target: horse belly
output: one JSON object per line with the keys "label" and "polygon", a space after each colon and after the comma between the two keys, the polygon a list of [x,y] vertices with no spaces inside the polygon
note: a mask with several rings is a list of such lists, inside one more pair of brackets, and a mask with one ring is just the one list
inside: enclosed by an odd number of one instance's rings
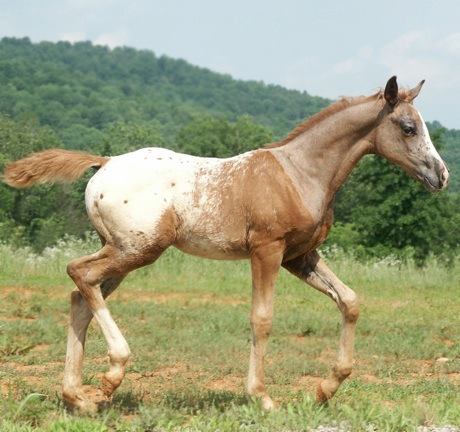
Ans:
{"label": "horse belly", "polygon": [[226,217],[219,213],[218,208],[209,207],[205,208],[199,207],[193,207],[191,202],[187,212],[179,212],[179,217],[181,224],[176,242],[174,244],[177,248],[186,253],[197,256],[213,259],[243,259],[248,257],[244,229],[245,225],[236,220]]}
{"label": "horse belly", "polygon": [[205,258],[221,260],[229,260],[244,259],[249,257],[247,251],[240,245],[237,242],[233,243],[230,241],[223,241],[219,239],[201,236],[191,234],[185,239],[177,241],[174,246],[185,253]]}

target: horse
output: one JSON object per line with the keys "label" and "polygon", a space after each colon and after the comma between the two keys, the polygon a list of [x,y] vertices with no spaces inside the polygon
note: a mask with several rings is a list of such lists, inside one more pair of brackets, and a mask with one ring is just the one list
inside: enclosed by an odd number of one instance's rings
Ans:
{"label": "horse", "polygon": [[[3,179],[11,187],[24,188],[36,184],[74,181],[91,167],[96,169],[86,188],[85,199],[88,216],[101,239],[102,247],[95,253],[71,261],[66,269],[77,288],[71,292],[70,320],[62,392],[65,403],[72,409],[95,411],[104,400],[107,404],[123,380],[130,353],[129,346],[107,308],[105,300],[119,285],[129,272],[156,261],[168,247],[173,246],[186,253],[210,259],[250,259],[252,274],[252,303],[250,317],[252,336],[246,392],[261,400],[262,407],[268,410],[275,406],[267,392],[264,381],[264,358],[272,323],[275,282],[281,267],[329,297],[336,303],[343,318],[337,359],[329,376],[318,383],[316,399],[323,403],[329,400],[352,371],[355,328],[359,313],[359,303],[356,293],[339,279],[328,267],[317,251],[326,238],[332,225],[334,196],[363,155],[372,153],[382,156],[425,185],[430,192],[446,188],[449,176],[448,169],[433,145],[423,118],[413,104],[425,81],[410,89],[399,89],[395,75],[387,81],[385,88],[371,95],[340,99],[299,125],[281,141],[229,158],[206,158],[177,153],[164,148],[146,148],[114,157],[105,157],[60,149],[40,151],[6,166]],[[94,316],[107,342],[109,367],[98,390],[92,391],[82,385],[82,366],[87,328]]]}

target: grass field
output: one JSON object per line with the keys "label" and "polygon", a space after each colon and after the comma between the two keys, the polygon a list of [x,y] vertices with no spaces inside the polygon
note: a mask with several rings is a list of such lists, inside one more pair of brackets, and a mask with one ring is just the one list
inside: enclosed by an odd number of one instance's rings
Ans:
{"label": "grass field", "polygon": [[[245,395],[244,388],[249,352],[250,335],[249,324],[250,275],[248,262],[218,262],[195,259],[170,250],[153,266],[133,273],[110,298],[109,307],[134,353],[124,382],[116,393],[112,406],[96,416],[74,416],[66,412],[59,400],[65,350],[70,291],[73,287],[65,272],[66,262],[96,247],[89,242],[68,241],[38,256],[27,250],[15,250],[0,245],[0,431],[158,431],[169,430],[206,431],[284,431],[321,430],[320,426],[334,426],[339,430],[362,431],[408,431],[444,425],[460,426],[460,307],[459,298],[460,260],[450,268],[441,267],[432,259],[423,270],[391,259],[362,264],[336,252],[328,261],[338,275],[359,294],[362,306],[357,330],[356,359],[353,373],[327,407],[317,406],[314,401],[314,389],[319,379],[327,374],[334,361],[341,316],[332,301],[283,271],[277,284],[274,329],[269,345],[266,370],[268,389],[280,408],[268,414]],[[97,327],[92,324],[88,337],[84,378],[86,384],[95,385],[106,366],[106,345]]]}

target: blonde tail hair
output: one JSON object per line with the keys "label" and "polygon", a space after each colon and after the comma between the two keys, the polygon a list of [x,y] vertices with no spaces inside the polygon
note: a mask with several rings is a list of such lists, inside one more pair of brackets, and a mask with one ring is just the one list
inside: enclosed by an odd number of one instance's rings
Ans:
{"label": "blonde tail hair", "polygon": [[11,163],[6,166],[3,176],[3,181],[10,186],[16,188],[26,188],[38,183],[73,182],[79,178],[91,167],[98,168],[104,165],[109,160],[106,157],[98,156],[83,152],[65,150],[61,149],[51,149],[34,153],[22,159]]}

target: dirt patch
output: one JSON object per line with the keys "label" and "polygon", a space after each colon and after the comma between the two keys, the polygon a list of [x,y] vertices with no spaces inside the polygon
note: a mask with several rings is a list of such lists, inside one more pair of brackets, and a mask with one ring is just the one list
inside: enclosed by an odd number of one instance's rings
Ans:
{"label": "dirt patch", "polygon": [[42,384],[47,383],[49,382],[47,377],[43,376],[32,375],[28,375],[28,376],[23,377],[24,381],[28,384],[27,385],[32,387],[33,388],[38,388],[42,387]]}
{"label": "dirt patch", "polygon": [[232,375],[228,375],[222,378],[216,379],[211,381],[206,384],[206,388],[211,390],[222,391],[227,391],[235,393],[242,391],[244,388],[244,378],[239,376]]}
{"label": "dirt patch", "polygon": [[366,383],[376,384],[380,384],[384,381],[380,379],[374,375],[370,374],[362,374],[364,375],[360,375],[358,378]]}
{"label": "dirt patch", "polygon": [[385,407],[392,409],[394,409],[397,405],[397,403],[395,401],[391,400],[383,400],[382,403]]}
{"label": "dirt patch", "polygon": [[328,365],[332,366],[335,362],[337,359],[337,350],[329,347],[322,350],[318,358],[318,361],[327,365]]}
{"label": "dirt patch", "polygon": [[[394,384],[404,386],[413,384],[421,380],[428,381],[436,381],[445,378],[454,383],[460,383],[460,373],[456,372],[451,373],[435,372],[429,372],[430,368],[426,367],[418,372],[405,373],[400,376],[392,378],[380,378],[372,374],[366,373],[355,375],[357,379],[363,382],[371,384]],[[422,362],[428,362],[427,360]]]}
{"label": "dirt patch", "polygon": [[151,372],[147,372],[141,375],[144,377],[160,377],[165,379],[169,379],[175,375],[187,371],[187,366],[183,364],[176,364],[172,366],[167,366],[163,367]]}
{"label": "dirt patch", "polygon": [[11,316],[7,317],[1,317],[0,321],[9,322],[14,322],[21,321],[32,322],[36,320],[38,318],[34,317],[26,317],[14,316]]}
{"label": "dirt patch", "polygon": [[164,366],[151,371],[141,372],[131,372],[127,373],[125,378],[124,383],[131,387],[136,393],[142,395],[142,399],[146,400],[155,395],[163,394],[167,390],[176,389],[178,381],[183,386],[185,382],[191,382],[195,383],[199,382],[203,374],[203,373],[195,370],[191,370],[186,364],[181,363],[177,363],[169,366]]}
{"label": "dirt patch", "polygon": [[35,346],[31,349],[31,351],[36,352],[42,352],[48,350],[48,349],[50,345],[48,344],[39,344]]}
{"label": "dirt patch", "polygon": [[8,396],[10,392],[10,387],[6,382],[2,382],[1,384],[0,382],[0,395],[2,395],[4,397]]}
{"label": "dirt patch", "polygon": [[188,368],[186,364],[179,363],[169,366],[165,366],[157,369],[153,371],[149,371],[141,373],[135,372],[126,373],[126,377],[130,380],[134,382],[139,381],[150,381],[148,380],[159,381],[170,380],[177,374],[185,374],[189,375],[191,373]]}
{"label": "dirt patch", "polygon": [[213,304],[221,304],[235,306],[249,303],[249,299],[245,300],[233,297],[227,297],[210,294],[201,294],[197,295],[192,293],[157,293],[153,292],[149,293],[143,292],[137,292],[121,291],[123,292],[114,293],[112,297],[116,300],[129,301],[152,302],[156,304],[162,304],[170,302],[177,302],[185,304],[204,304],[208,303]]}
{"label": "dirt patch", "polygon": [[45,372],[50,370],[48,369],[58,366],[63,368],[63,362],[53,361],[55,362],[48,362],[44,364],[36,365],[38,364],[28,365],[13,362],[9,363],[5,363],[9,366],[13,368],[17,371],[22,374],[28,374],[32,372],[36,373],[40,373]]}
{"label": "dirt patch", "polygon": [[298,333],[294,334],[291,334],[287,335],[288,340],[295,343],[306,344],[304,343],[313,344],[311,345],[316,344],[324,343],[325,338],[323,337],[312,334],[304,333]]}
{"label": "dirt patch", "polygon": [[442,340],[442,342],[445,346],[449,347],[449,348],[454,346],[456,343],[456,342],[450,339],[446,338]]}
{"label": "dirt patch", "polygon": [[31,299],[35,295],[39,295],[52,297],[54,299],[69,299],[70,293],[71,291],[68,286],[64,286],[59,286],[45,287],[33,287],[35,286],[27,287],[18,286],[12,287],[8,286],[4,287],[0,287],[0,299],[6,299],[11,295],[15,302],[15,297],[23,303]]}
{"label": "dirt patch", "polygon": [[315,392],[318,385],[323,378],[321,377],[310,375],[303,375],[295,382],[291,385],[291,387],[294,392],[301,391],[311,392]]}
{"label": "dirt patch", "polygon": [[9,296],[10,295],[15,295],[19,296],[23,300],[29,300],[36,290],[28,288],[17,286],[19,287],[10,287],[6,286],[8,287],[2,287],[0,290],[0,294],[1,298],[5,298]]}
{"label": "dirt patch", "polygon": [[100,364],[109,364],[109,359],[108,355],[104,355],[104,356],[92,358],[91,359],[87,359],[87,361],[90,361],[91,363]]}
{"label": "dirt patch", "polygon": [[412,303],[408,300],[405,301],[399,300],[396,301],[390,303],[390,307],[393,309],[397,309],[404,308]]}
{"label": "dirt patch", "polygon": [[460,384],[460,372],[451,372],[453,373],[448,373],[444,375],[451,381],[457,384]]}

